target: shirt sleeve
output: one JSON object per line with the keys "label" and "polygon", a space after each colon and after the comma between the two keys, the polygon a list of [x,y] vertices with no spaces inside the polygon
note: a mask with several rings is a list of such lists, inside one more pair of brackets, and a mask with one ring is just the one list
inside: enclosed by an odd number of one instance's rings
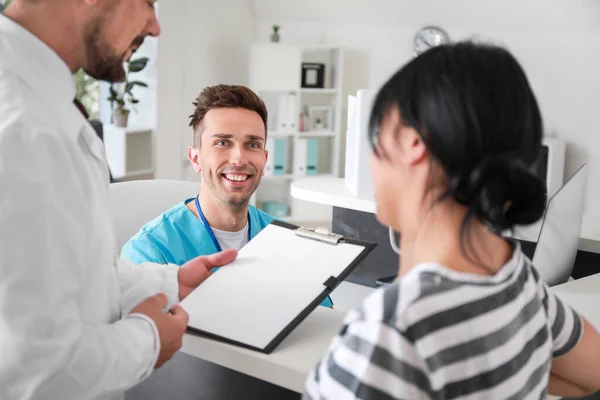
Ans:
{"label": "shirt sleeve", "polygon": [[545,284],[541,283],[543,286],[543,301],[549,320],[551,330],[553,345],[553,357],[559,357],[569,352],[578,344],[583,332],[583,325],[581,317],[569,306],[564,303],[557,295],[549,291]]}
{"label": "shirt sleeve", "polygon": [[156,246],[146,240],[140,239],[131,239],[123,247],[121,251],[121,257],[130,261],[134,264],[150,263],[167,264],[164,256]]}
{"label": "shirt sleeve", "polygon": [[18,125],[8,126],[9,122],[0,123],[0,267],[0,398],[90,399],[124,391],[137,384],[152,373],[158,350],[158,337],[148,320],[129,316],[112,323],[90,323],[85,321],[80,296],[87,285],[104,283],[87,281],[85,269],[99,267],[114,270],[114,265],[90,259],[85,249],[89,248],[87,219],[86,196],[80,182],[80,173],[73,162],[72,153],[79,150],[76,144],[60,139],[59,135],[42,132],[32,132]]}
{"label": "shirt sleeve", "polygon": [[152,263],[145,263],[136,265],[126,259],[121,258],[118,263],[117,269],[119,276],[120,292],[121,296],[120,301],[120,305],[123,315],[125,315],[140,302],[146,298],[160,292],[165,293],[168,298],[168,303],[164,310],[166,312],[174,305],[179,303],[178,266],[171,264],[164,265]]}
{"label": "shirt sleeve", "polygon": [[163,255],[157,247],[150,242],[142,239],[134,239],[127,242],[123,247],[121,253],[121,258],[118,264],[118,269],[121,292],[121,313],[126,314],[141,301],[147,297],[159,292],[166,293],[169,299],[165,312],[179,302],[179,293],[177,276],[178,266],[167,263]]}
{"label": "shirt sleeve", "polygon": [[429,399],[429,381],[423,362],[410,342],[401,332],[391,325],[382,322],[366,320],[360,317],[360,311],[352,311],[339,334],[334,339],[327,353],[322,360],[310,373],[306,383],[303,399],[352,399],[356,398],[371,399],[377,398],[402,399]]}

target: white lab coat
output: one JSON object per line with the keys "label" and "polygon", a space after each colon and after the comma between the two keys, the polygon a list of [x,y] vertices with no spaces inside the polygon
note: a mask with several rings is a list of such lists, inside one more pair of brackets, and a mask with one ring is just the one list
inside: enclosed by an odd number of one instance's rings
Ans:
{"label": "white lab coat", "polygon": [[117,258],[114,224],[109,205],[107,165],[102,143],[91,127],[73,104],[75,92],[72,76],[66,65],[53,51],[24,29],[0,14],[0,400],[49,399],[53,400],[114,399],[123,398],[125,390],[145,379],[153,370],[160,348],[156,326],[145,316],[127,314],[135,305],[146,297],[161,290],[169,295],[169,306],[178,301],[177,267],[150,264],[135,266]]}

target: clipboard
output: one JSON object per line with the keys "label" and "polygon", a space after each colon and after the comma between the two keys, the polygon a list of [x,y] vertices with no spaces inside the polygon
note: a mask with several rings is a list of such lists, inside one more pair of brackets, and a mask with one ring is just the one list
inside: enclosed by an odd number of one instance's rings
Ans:
{"label": "clipboard", "polygon": [[179,305],[189,314],[188,332],[264,353],[271,353],[360,263],[375,247],[374,243],[347,238],[333,233],[301,227],[274,219],[238,252],[238,257],[230,264],[219,269],[187,296]]}

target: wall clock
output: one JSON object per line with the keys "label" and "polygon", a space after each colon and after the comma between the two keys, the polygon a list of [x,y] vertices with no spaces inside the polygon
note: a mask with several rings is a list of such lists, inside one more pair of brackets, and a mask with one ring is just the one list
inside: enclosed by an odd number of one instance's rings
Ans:
{"label": "wall clock", "polygon": [[418,31],[414,37],[413,42],[415,54],[418,55],[431,48],[440,45],[445,44],[450,42],[449,35],[442,29],[438,27],[432,26],[427,26],[422,28]]}

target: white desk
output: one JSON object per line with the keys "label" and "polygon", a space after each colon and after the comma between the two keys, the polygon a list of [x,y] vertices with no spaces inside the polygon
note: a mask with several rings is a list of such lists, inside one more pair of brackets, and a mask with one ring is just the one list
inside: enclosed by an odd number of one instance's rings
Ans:
{"label": "white desk", "polygon": [[[317,203],[371,213],[376,213],[376,205],[374,200],[361,198],[354,196],[346,187],[343,178],[320,177],[313,177],[294,181],[291,186],[291,196],[298,199]],[[579,246],[580,250],[596,253],[600,253],[600,217],[584,215],[583,220]],[[535,242],[537,241],[540,225],[536,224],[529,227],[518,228],[515,237],[519,239]]]}
{"label": "white desk", "polygon": [[551,288],[552,292],[556,293],[563,301],[573,307],[579,313],[587,319],[596,329],[600,329],[600,309],[598,305],[600,302],[600,274],[596,274],[591,276],[568,282]]}
{"label": "white desk", "polygon": [[[325,354],[333,338],[339,331],[348,310],[355,307],[375,289],[343,281],[331,296],[337,310],[333,310],[319,306],[269,355],[189,334],[185,334],[182,350],[185,353],[297,392],[302,392],[307,375]],[[555,286],[551,290],[556,293],[568,304],[589,320],[591,324],[600,329],[600,310],[597,305],[600,301],[600,273],[593,276]]]}
{"label": "white desk", "polygon": [[231,345],[191,334],[185,334],[181,351],[193,356],[297,392],[302,392],[308,374],[316,365],[326,352],[329,345],[342,326],[346,313],[319,306],[270,354],[265,354]]}
{"label": "white desk", "polygon": [[308,374],[322,358],[334,337],[339,331],[342,326],[344,317],[348,311],[358,306],[366,296],[372,292],[373,288],[346,282],[342,282],[331,295],[334,304],[335,310],[319,306],[270,354],[265,354],[231,345],[191,334],[185,334],[181,351],[185,353],[248,375],[286,388],[298,392],[302,392]]}

